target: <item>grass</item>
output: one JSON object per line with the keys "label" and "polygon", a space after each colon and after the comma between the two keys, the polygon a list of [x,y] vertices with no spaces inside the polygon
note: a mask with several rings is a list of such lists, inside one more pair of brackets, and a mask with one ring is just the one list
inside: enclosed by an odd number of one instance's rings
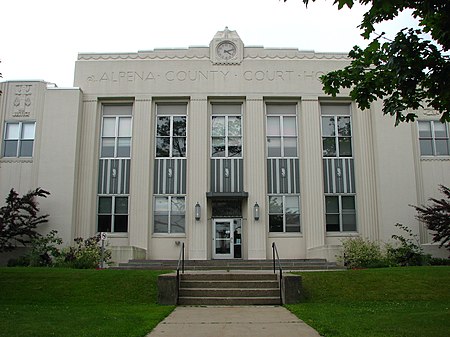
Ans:
{"label": "grass", "polygon": [[161,272],[140,270],[134,271],[110,270],[85,270],[38,268],[0,268],[0,336],[10,337],[19,336],[62,336],[67,337],[100,336],[129,337],[146,335],[173,310],[174,306],[161,306],[157,304],[157,277]]}
{"label": "grass", "polygon": [[293,313],[317,330],[323,337],[450,337],[450,267],[405,267],[403,268],[394,268],[355,270],[332,272],[301,273],[306,297],[302,303],[287,306]]}

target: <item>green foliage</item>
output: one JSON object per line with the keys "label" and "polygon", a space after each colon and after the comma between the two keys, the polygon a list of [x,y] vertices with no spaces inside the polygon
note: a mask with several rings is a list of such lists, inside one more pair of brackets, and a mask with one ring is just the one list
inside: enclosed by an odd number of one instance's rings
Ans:
{"label": "green foliage", "polygon": [[[362,109],[368,109],[373,101],[379,99],[383,100],[383,113],[388,115],[395,116],[395,123],[414,121],[418,116],[409,110],[416,110],[420,107],[430,107],[441,114],[441,122],[450,122],[450,58],[447,52],[450,48],[450,1],[432,0],[411,1],[403,0],[396,1],[386,0],[377,1],[373,0],[333,0],[340,10],[345,6],[351,8],[355,2],[369,6],[359,27],[362,31],[362,35],[366,40],[371,40],[366,48],[356,46],[348,53],[351,60],[350,65],[342,69],[323,75],[321,79],[325,93],[335,96],[339,93],[341,88],[350,88],[350,96],[358,105]],[[413,17],[417,18],[419,22],[419,29],[405,28],[398,32],[394,38],[390,39],[385,37],[384,32],[375,35],[375,24],[394,19],[401,11],[411,8]],[[432,40],[424,39],[425,33],[431,34]],[[311,0],[301,0],[307,5]]]}
{"label": "green foliage", "polygon": [[343,241],[343,255],[340,259],[346,267],[351,269],[356,268],[364,268],[383,267],[387,266],[385,258],[379,244],[370,240],[359,237],[353,237],[355,238],[350,238]]}
{"label": "green foliage", "polygon": [[388,246],[386,253],[387,254],[387,258],[393,265],[404,266],[412,266],[427,265],[429,264],[430,256],[424,254],[423,249],[421,248],[419,239],[417,235],[413,233],[410,228],[401,224],[397,223],[395,226],[405,232],[406,238],[401,235],[392,235],[393,239],[397,240],[398,244],[395,246]]}
{"label": "green foliage", "polygon": [[[83,269],[98,268],[101,263],[102,254],[100,244],[99,246],[100,238],[100,234],[87,239],[79,238],[74,239],[75,245],[62,249],[60,256],[57,259],[56,266],[65,267]],[[103,259],[107,264],[111,258],[111,252],[105,248]]]}
{"label": "green foliage", "polygon": [[6,199],[6,205],[0,208],[0,252],[10,251],[16,248],[17,243],[24,245],[30,243],[32,239],[39,236],[36,230],[37,226],[48,221],[48,214],[39,216],[38,202],[36,200],[37,196],[46,198],[50,193],[40,188],[37,188],[20,197],[14,189],[11,189],[9,194]]}
{"label": "green foliage", "polygon": [[54,263],[56,258],[60,257],[60,252],[59,247],[62,243],[62,239],[56,236],[57,232],[56,230],[53,230],[44,237],[37,237],[32,239],[31,244],[31,251],[29,255],[30,266],[52,266]]}
{"label": "green foliage", "polygon": [[433,231],[433,242],[440,242],[440,247],[444,246],[450,251],[450,189],[440,184],[440,191],[445,195],[446,199],[438,199],[432,198],[428,199],[433,203],[431,205],[422,207],[414,206],[418,214],[417,219],[425,224],[429,230]]}

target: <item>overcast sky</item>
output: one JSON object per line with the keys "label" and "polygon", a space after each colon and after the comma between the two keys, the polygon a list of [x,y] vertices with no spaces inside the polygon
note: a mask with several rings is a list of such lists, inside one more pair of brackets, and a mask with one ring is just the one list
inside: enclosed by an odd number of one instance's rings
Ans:
{"label": "overcast sky", "polygon": [[[336,52],[348,52],[354,44],[365,45],[358,27],[365,9],[360,6],[339,11],[336,6],[332,6],[333,0],[319,0],[306,8],[301,0],[211,0],[63,0],[2,0],[1,11],[2,34],[0,40],[0,71],[3,75],[3,81],[30,79],[55,83],[60,87],[69,87],[73,85],[74,64],[79,52],[134,52],[159,48],[186,48],[190,46],[207,46],[216,32],[228,26],[230,30],[236,30],[245,45]],[[412,23],[412,18],[407,13],[394,23],[378,28],[390,34]]]}

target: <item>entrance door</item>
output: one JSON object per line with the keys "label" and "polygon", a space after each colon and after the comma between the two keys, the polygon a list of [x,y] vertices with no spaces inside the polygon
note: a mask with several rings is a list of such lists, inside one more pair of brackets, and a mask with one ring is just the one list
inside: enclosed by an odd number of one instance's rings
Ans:
{"label": "entrance door", "polygon": [[213,219],[213,259],[226,259],[241,258],[241,239],[242,227],[240,219]]}

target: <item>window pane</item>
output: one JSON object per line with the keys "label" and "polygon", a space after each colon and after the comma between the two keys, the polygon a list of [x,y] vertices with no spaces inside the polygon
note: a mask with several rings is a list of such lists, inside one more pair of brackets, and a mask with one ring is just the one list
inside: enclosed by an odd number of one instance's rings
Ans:
{"label": "window pane", "polygon": [[16,140],[8,140],[4,141],[4,154],[3,152],[4,157],[16,157],[17,155],[17,151],[18,141]]}
{"label": "window pane", "polygon": [[128,197],[116,197],[115,200],[115,213],[118,214],[128,214]]}
{"label": "window pane", "polygon": [[448,139],[437,139],[435,140],[436,150],[436,155],[449,155]]}
{"label": "window pane", "polygon": [[354,214],[343,214],[342,218],[343,224],[343,231],[356,231],[356,215]]}
{"label": "window pane", "polygon": [[125,118],[119,118],[119,137],[131,137],[131,118],[127,117]]}
{"label": "window pane", "polygon": [[421,155],[433,155],[433,149],[432,140],[430,139],[421,139],[420,142],[420,149]]}
{"label": "window pane", "polygon": [[339,220],[339,215],[337,214],[327,214],[326,217],[326,231],[329,232],[336,232],[340,231]]}
{"label": "window pane", "polygon": [[347,210],[351,210],[354,211],[355,209],[355,198],[352,196],[342,196],[342,207],[343,211]]}
{"label": "window pane", "polygon": [[168,197],[158,197],[156,198],[155,199],[155,212],[163,212],[168,213],[169,211]]}
{"label": "window pane", "polygon": [[240,137],[230,137],[228,143],[228,157],[240,157],[242,152],[241,139]]}
{"label": "window pane", "polygon": [[333,137],[324,137],[323,140],[323,156],[326,157],[335,157],[336,155],[336,149],[335,138]]}
{"label": "window pane", "polygon": [[283,232],[283,216],[281,215],[269,215],[269,231],[272,232]]}
{"label": "window pane", "polygon": [[173,119],[173,136],[186,136],[186,117],[184,116],[174,116]]}
{"label": "window pane", "polygon": [[128,230],[128,215],[116,215],[114,219],[114,232],[121,232],[119,233],[127,232]]}
{"label": "window pane", "polygon": [[339,137],[339,156],[342,157],[348,157],[352,156],[351,139],[350,137]]}
{"label": "window pane", "polygon": [[108,214],[112,213],[112,197],[99,197],[98,213],[101,214]]}
{"label": "window pane", "polygon": [[336,196],[327,196],[325,197],[326,205],[326,213],[339,213],[339,204],[338,197]]}
{"label": "window pane", "polygon": [[185,216],[183,215],[171,215],[171,219],[170,230],[171,233],[184,233],[185,231]]}
{"label": "window pane", "polygon": [[156,142],[156,157],[170,157],[170,138],[168,137],[157,137]]}
{"label": "window pane", "polygon": [[322,136],[335,136],[335,118],[333,117],[322,117]]}
{"label": "window pane", "polygon": [[170,117],[158,117],[157,120],[157,135],[160,136],[170,136]]}
{"label": "window pane", "polygon": [[225,138],[214,137],[212,140],[212,157],[225,157]]}
{"label": "window pane", "polygon": [[24,140],[20,142],[20,147],[19,156],[22,157],[32,157],[33,151],[33,145],[34,141],[32,140]]}
{"label": "window pane", "polygon": [[281,139],[279,138],[269,137],[267,138],[268,146],[268,157],[281,157]]}
{"label": "window pane", "polygon": [[6,126],[6,132],[5,139],[8,140],[15,140],[19,139],[19,123],[7,123]]}
{"label": "window pane", "polygon": [[35,124],[33,123],[23,123],[22,126],[22,139],[30,140],[34,140],[35,136]]}
{"label": "window pane", "polygon": [[299,214],[299,198],[295,196],[291,197],[287,196],[285,198],[285,208],[286,214]]}
{"label": "window pane", "polygon": [[111,232],[111,222],[112,216],[110,215],[99,215],[98,218],[98,232]]}
{"label": "window pane", "polygon": [[284,136],[295,136],[297,135],[296,130],[296,118],[294,117],[284,117],[283,120],[283,132]]}
{"label": "window pane", "polygon": [[168,233],[168,215],[155,215],[154,218],[154,233]]}
{"label": "window pane", "polygon": [[434,123],[434,128],[435,138],[445,138],[449,137],[447,135],[446,125],[443,123],[436,121]]}
{"label": "window pane", "polygon": [[185,198],[183,197],[172,197],[171,200],[171,210],[172,214],[184,214],[185,212]]}
{"label": "window pane", "polygon": [[130,157],[131,143],[131,138],[119,138],[118,141],[117,157]]}
{"label": "window pane", "polygon": [[286,232],[300,232],[300,215],[298,214],[286,214]]}
{"label": "window pane", "polygon": [[172,153],[172,157],[186,157],[186,138],[184,137],[174,137],[173,140],[173,146]]}
{"label": "window pane", "polygon": [[283,212],[283,200],[282,196],[270,196],[269,199],[269,213],[273,214],[276,213],[282,214]]}
{"label": "window pane", "polygon": [[280,122],[280,117],[267,117],[267,135],[270,136],[279,136],[281,135]]}
{"label": "window pane", "polygon": [[297,138],[284,138],[284,157],[297,157]]}
{"label": "window pane", "polygon": [[102,136],[105,137],[115,137],[115,130],[116,118],[114,117],[110,117],[108,118],[104,117],[103,120],[103,131]]}
{"label": "window pane", "polygon": [[338,135],[341,136],[351,136],[351,128],[350,117],[338,117]]}
{"label": "window pane", "polygon": [[427,138],[431,138],[431,126],[430,122],[424,121],[420,121],[418,125],[419,127],[419,137],[422,138],[422,137]]}
{"label": "window pane", "polygon": [[221,117],[215,116],[212,119],[212,136],[225,136],[225,117]]}
{"label": "window pane", "polygon": [[103,138],[102,140],[101,157],[114,157],[115,138]]}
{"label": "window pane", "polygon": [[228,117],[228,136],[240,136],[241,134],[241,117]]}

